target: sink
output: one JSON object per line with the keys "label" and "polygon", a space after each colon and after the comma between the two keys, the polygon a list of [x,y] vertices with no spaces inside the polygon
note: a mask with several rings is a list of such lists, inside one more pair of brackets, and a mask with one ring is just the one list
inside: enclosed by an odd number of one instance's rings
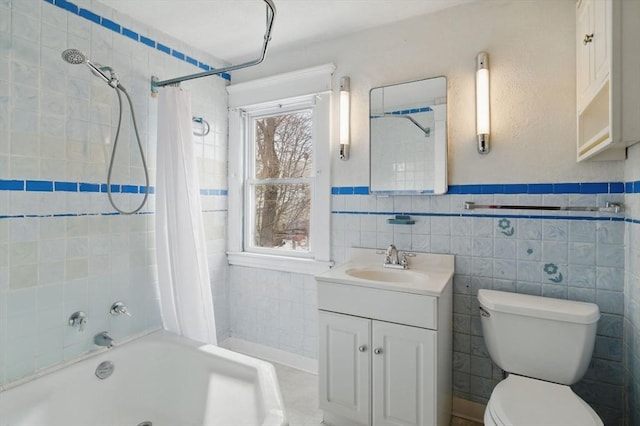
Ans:
{"label": "sink", "polygon": [[383,267],[384,258],[377,249],[355,248],[350,248],[346,262],[316,276],[316,281],[330,285],[340,284],[365,288],[435,296],[439,297],[446,288],[454,273],[454,259],[453,255],[414,252],[409,260],[408,269],[396,269]]}
{"label": "sink", "polygon": [[424,282],[428,279],[428,275],[411,270],[389,269],[385,269],[381,266],[377,267],[358,267],[346,269],[344,273],[352,277],[367,280],[394,283],[419,283]]}

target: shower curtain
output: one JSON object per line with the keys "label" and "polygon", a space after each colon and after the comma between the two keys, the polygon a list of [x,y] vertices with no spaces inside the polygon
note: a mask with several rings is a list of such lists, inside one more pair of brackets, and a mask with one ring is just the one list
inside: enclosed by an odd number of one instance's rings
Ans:
{"label": "shower curtain", "polygon": [[160,88],[158,104],[158,125],[156,195],[156,236],[158,271],[158,289],[163,325],[165,329],[201,342],[217,344],[211,287],[207,261],[198,176],[194,152],[190,93],[175,87]]}

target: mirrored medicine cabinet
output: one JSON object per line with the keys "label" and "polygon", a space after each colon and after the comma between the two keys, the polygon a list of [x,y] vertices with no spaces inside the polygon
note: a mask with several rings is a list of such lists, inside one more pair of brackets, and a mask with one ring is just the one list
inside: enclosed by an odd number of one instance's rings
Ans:
{"label": "mirrored medicine cabinet", "polygon": [[370,192],[377,194],[443,194],[447,192],[447,82],[446,77],[432,78],[372,88],[370,92]]}

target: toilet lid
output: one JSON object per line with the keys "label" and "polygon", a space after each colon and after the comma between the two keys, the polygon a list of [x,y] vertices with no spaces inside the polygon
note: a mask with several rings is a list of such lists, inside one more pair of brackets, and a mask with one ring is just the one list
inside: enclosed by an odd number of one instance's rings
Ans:
{"label": "toilet lid", "polygon": [[498,424],[527,426],[558,425],[600,426],[604,424],[593,409],[574,393],[569,386],[561,385],[528,378],[511,374],[508,378],[499,383],[492,393],[487,409],[490,410],[491,416]]}

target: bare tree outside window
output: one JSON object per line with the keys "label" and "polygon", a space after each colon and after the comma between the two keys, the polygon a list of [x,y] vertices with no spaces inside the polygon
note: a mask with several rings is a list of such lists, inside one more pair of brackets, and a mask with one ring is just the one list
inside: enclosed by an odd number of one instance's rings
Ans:
{"label": "bare tree outside window", "polygon": [[255,247],[272,248],[281,248],[286,250],[309,251],[309,231],[311,204],[313,164],[312,140],[312,110],[304,110],[283,114],[255,119],[255,161],[253,193],[255,210],[253,243]]}

